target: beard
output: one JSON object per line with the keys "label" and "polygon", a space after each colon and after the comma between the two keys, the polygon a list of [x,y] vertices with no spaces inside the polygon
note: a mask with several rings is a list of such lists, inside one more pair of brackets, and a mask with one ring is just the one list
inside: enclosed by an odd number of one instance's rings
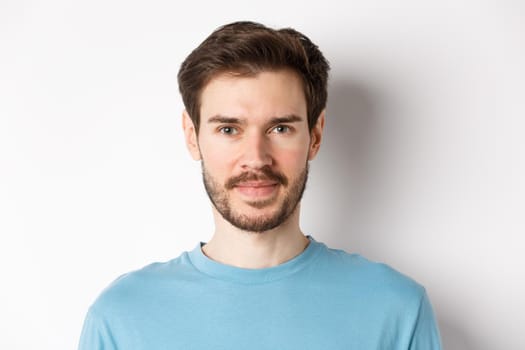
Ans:
{"label": "beard", "polygon": [[[232,225],[243,231],[258,233],[270,230],[283,224],[296,209],[302,198],[307,182],[309,166],[308,161],[298,176],[290,182],[284,174],[274,171],[268,166],[261,168],[258,173],[250,172],[245,172],[229,179],[221,186],[211,175],[206,169],[203,161],[202,166],[203,181],[206,191],[212,203],[221,216]],[[274,181],[286,191],[281,195],[282,199],[278,198],[272,198],[263,200],[246,202],[249,206],[258,209],[262,209],[275,202],[280,200],[277,210],[269,215],[262,215],[251,216],[235,210],[232,205],[230,195],[230,191],[234,189],[237,184],[246,181],[265,181],[267,180]]]}

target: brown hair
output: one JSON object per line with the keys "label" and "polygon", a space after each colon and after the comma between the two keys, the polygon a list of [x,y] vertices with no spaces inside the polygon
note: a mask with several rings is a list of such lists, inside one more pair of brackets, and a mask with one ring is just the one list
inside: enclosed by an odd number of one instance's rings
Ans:
{"label": "brown hair", "polygon": [[200,123],[200,102],[201,93],[208,82],[218,74],[228,72],[240,75],[254,75],[262,71],[286,68],[292,69],[302,78],[307,105],[308,123],[310,130],[314,127],[320,114],[326,106],[329,64],[317,46],[310,41],[306,36],[291,28],[275,30],[258,23],[244,21],[227,24],[217,29],[194,50],[190,54],[181,65],[178,75],[179,89],[186,109],[198,132]]}

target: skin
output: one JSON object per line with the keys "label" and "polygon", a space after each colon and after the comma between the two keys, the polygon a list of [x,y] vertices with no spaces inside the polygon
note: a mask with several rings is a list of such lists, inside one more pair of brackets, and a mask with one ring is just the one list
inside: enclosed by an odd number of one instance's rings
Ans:
{"label": "skin", "polygon": [[[274,217],[283,207],[283,203],[292,195],[291,186],[300,180],[308,162],[315,158],[319,150],[325,121],[324,110],[320,115],[317,124],[309,131],[307,119],[307,106],[300,77],[291,70],[262,71],[255,76],[237,76],[227,73],[216,76],[204,87],[201,97],[201,121],[198,135],[188,113],[183,111],[183,126],[187,147],[193,159],[201,161],[208,176],[227,200],[232,212],[249,220]],[[262,268],[275,266],[293,258],[302,252],[308,244],[308,240],[301,231],[299,225],[300,204],[299,203],[283,223],[264,232],[251,232],[240,229],[229,222],[212,205],[215,224],[215,231],[210,241],[202,247],[204,254],[216,261],[241,268]],[[263,168],[282,175],[287,181],[286,185],[264,175]],[[228,180],[237,178],[242,174],[250,174],[250,179],[238,182],[231,189],[226,186]]]}

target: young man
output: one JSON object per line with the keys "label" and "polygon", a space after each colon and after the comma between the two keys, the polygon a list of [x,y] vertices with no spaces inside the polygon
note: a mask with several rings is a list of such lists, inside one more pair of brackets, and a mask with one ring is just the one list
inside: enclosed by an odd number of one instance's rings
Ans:
{"label": "young man", "polygon": [[432,310],[423,287],[385,265],[370,262],[360,256],[329,248],[302,232],[299,226],[300,201],[307,181],[308,162],[316,156],[322,140],[327,95],[328,63],[315,45],[305,36],[292,29],[274,30],[252,22],[237,22],[219,28],[186,58],[179,71],[179,85],[186,109],[183,113],[183,127],[188,148],[193,158],[201,161],[204,184],[212,204],[216,229],[210,241],[168,262],[154,264],[121,277],[105,290],[89,310],[80,341],[80,349],[324,349],[409,349],[432,350],[442,348]]}

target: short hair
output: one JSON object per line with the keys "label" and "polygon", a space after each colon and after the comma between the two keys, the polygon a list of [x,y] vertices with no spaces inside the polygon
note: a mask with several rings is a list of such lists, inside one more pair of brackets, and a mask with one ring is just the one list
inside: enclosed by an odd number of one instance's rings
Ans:
{"label": "short hair", "polygon": [[200,121],[201,93],[204,88],[213,78],[222,73],[230,73],[242,76],[252,76],[264,71],[269,71],[288,68],[297,73],[302,79],[307,108],[308,125],[310,130],[314,127],[320,114],[326,108],[329,64],[318,47],[307,37],[301,33],[291,28],[286,28],[275,30],[258,23],[246,21],[241,21],[228,24],[218,28],[199,45],[182,63],[178,75],[179,89],[186,109],[198,132]]}

